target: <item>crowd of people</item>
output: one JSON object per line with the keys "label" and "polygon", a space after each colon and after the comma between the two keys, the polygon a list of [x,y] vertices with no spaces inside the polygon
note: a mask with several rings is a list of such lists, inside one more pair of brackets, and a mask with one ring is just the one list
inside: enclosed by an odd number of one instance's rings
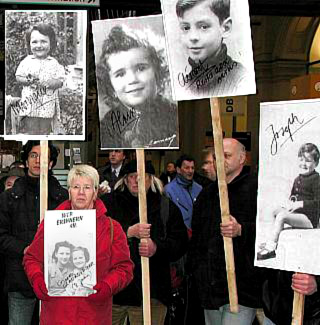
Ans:
{"label": "crowd of people", "polygon": [[[58,150],[49,142],[48,189],[48,210],[77,210],[92,209],[96,210],[96,283],[84,295],[75,297],[69,286],[65,285],[65,278],[72,274],[81,285],[87,279],[86,264],[90,258],[87,248],[73,246],[70,241],[57,242],[52,255],[52,263],[49,267],[49,280],[45,282],[44,255],[44,222],[40,222],[40,160],[41,150],[39,141],[29,141],[25,144],[21,155],[24,174],[16,177],[11,187],[6,188],[0,196],[0,238],[2,303],[8,305],[8,324],[34,324],[38,322],[36,305],[38,300],[42,301],[40,317],[40,324],[105,324],[122,325],[128,322],[132,325],[143,324],[141,256],[150,259],[150,291],[152,324],[202,324],[209,325],[258,324],[257,311],[263,309],[265,315],[260,324],[291,325],[293,292],[306,294],[304,323],[309,325],[320,324],[320,297],[318,289],[320,278],[314,275],[254,267],[254,259],[258,185],[257,176],[245,169],[246,155],[245,147],[235,139],[227,138],[223,141],[226,178],[229,196],[230,220],[222,224],[214,151],[210,148],[203,151],[202,174],[196,173],[194,157],[184,154],[175,162],[168,162],[165,170],[159,179],[151,162],[145,163],[145,185],[147,205],[147,223],[140,223],[139,213],[137,161],[133,159],[129,161],[129,153],[122,150],[110,150],[108,165],[97,169],[88,165],[75,165],[69,172],[66,191],[50,172],[57,162]],[[238,314],[230,311],[223,237],[232,238],[233,242],[239,309]]]}

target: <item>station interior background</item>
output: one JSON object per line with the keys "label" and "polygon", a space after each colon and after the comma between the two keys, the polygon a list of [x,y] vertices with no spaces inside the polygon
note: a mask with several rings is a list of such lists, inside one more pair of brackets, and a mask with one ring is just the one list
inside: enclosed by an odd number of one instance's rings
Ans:
{"label": "station interior background", "polygon": [[[250,0],[249,4],[257,93],[253,95],[234,98],[221,98],[222,125],[224,136],[238,138],[245,142],[248,153],[247,163],[254,172],[257,166],[259,151],[259,133],[260,103],[264,102],[316,98],[320,97],[320,4],[318,0]],[[90,20],[161,14],[160,1],[156,0],[126,0],[100,0],[100,8],[88,8],[87,65],[86,141],[54,141],[61,153],[55,171],[63,179],[73,164],[78,162],[89,163],[96,167],[104,166],[108,156],[108,152],[100,149],[99,126],[93,46]],[[180,150],[146,150],[146,159],[153,160],[158,176],[168,161],[176,160],[182,153],[188,153],[195,157],[197,168],[201,166],[201,151],[205,148],[213,145],[212,131],[209,100],[179,101]],[[0,0],[0,89],[0,134],[3,134],[3,123],[5,116],[4,98],[5,80],[5,48],[4,11],[15,9],[61,9],[62,7],[38,5],[16,5],[2,4]],[[6,141],[0,136],[0,177],[6,175],[10,163],[19,158],[22,142]],[[68,8],[64,6],[63,9],[85,9],[74,7]],[[134,156],[134,151],[129,155]]]}

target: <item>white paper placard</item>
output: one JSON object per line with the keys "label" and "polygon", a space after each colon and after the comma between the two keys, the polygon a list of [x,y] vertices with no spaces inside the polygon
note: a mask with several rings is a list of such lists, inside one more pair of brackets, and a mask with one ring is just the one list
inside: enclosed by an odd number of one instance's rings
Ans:
{"label": "white paper placard", "polygon": [[96,283],[96,210],[55,210],[53,211],[46,211],[44,222],[44,250],[45,272],[45,280],[48,290],[49,296],[87,296],[93,292],[92,288]]}
{"label": "white paper placard", "polygon": [[178,114],[177,103],[172,100],[170,77],[166,49],[163,22],[161,14],[152,16],[102,20],[92,22],[96,67],[100,129],[101,149],[117,148],[128,149],[177,149],[179,145]]}
{"label": "white paper placard", "polygon": [[[223,8],[218,8],[229,1],[217,2],[215,10],[209,8],[210,2],[204,1],[196,3],[179,0],[161,0],[168,51],[174,99],[179,101],[184,100],[215,97],[225,97],[252,94],[256,92],[249,12],[248,0],[231,0],[230,5]],[[217,14],[220,10],[221,15]]]}
{"label": "white paper placard", "polygon": [[[5,139],[12,140],[85,140],[86,66],[86,42],[87,12],[83,10],[54,10],[50,11],[32,10],[7,10],[5,14],[5,77],[6,81],[5,100],[6,119],[5,124]],[[46,40],[46,45],[39,46],[41,40]]]}
{"label": "white paper placard", "polygon": [[262,103],[260,115],[260,143],[258,207],[255,266],[258,266],[314,274],[320,274],[319,254],[320,240],[319,218],[320,208],[320,188],[319,163],[320,135],[319,131],[320,115],[320,99],[308,100]]}

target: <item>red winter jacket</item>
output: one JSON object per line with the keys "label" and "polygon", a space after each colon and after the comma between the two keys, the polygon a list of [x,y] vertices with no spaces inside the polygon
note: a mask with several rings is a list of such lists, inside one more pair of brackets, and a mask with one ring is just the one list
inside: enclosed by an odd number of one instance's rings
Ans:
{"label": "red winter jacket", "polygon": [[[133,277],[133,264],[130,258],[126,236],[118,222],[113,219],[113,240],[111,244],[110,233],[111,235],[110,220],[105,216],[106,208],[101,200],[98,198],[95,204],[97,219],[96,232],[96,239],[97,283],[103,281],[109,286],[113,295],[120,291],[129,284]],[[50,301],[43,301],[41,305],[40,324],[47,325],[82,325],[86,324],[105,325],[111,325],[112,321],[112,298],[111,296],[101,303],[93,303],[88,301],[86,297],[50,297]],[[25,254],[23,262],[26,274],[31,284],[38,274],[44,275],[44,223],[42,222],[33,241]],[[56,210],[71,210],[71,206],[70,201],[64,201]]]}

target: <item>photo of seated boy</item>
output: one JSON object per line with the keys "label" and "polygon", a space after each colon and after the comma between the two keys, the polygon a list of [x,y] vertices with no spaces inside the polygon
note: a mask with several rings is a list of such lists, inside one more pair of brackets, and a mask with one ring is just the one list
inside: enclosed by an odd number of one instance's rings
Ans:
{"label": "photo of seated boy", "polygon": [[305,143],[299,148],[298,155],[298,160],[299,174],[294,181],[289,199],[286,203],[278,207],[272,212],[274,221],[273,222],[273,231],[267,242],[260,245],[260,250],[257,255],[257,260],[264,260],[276,257],[276,250],[280,234],[286,224],[296,229],[311,229],[318,228],[319,222],[320,185],[320,180],[319,173],[315,169],[319,163],[320,155],[318,147],[312,143]]}

